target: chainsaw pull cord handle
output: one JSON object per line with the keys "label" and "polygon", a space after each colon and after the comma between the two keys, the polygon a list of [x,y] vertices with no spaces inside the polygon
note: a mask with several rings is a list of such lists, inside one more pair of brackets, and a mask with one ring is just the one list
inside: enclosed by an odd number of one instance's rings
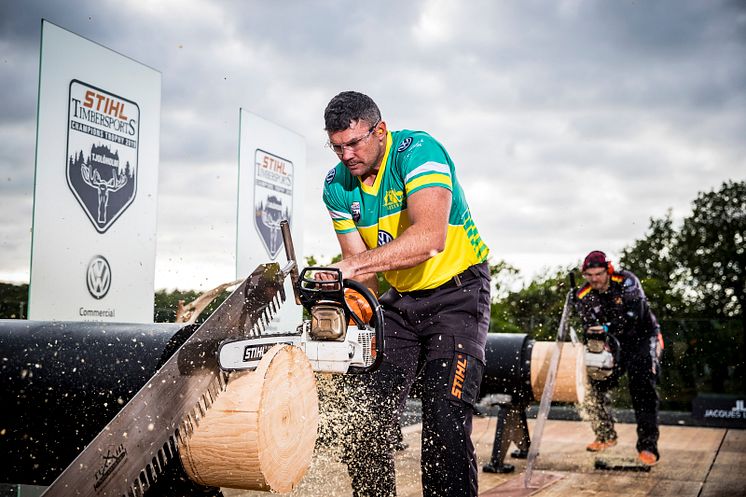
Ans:
{"label": "chainsaw pull cord handle", "polygon": [[[371,365],[364,367],[350,366],[348,372],[351,373],[366,373],[377,369],[380,365],[383,359],[384,343],[384,319],[382,306],[371,290],[360,282],[350,279],[343,279],[343,288],[349,288],[359,293],[367,302],[370,306],[373,314],[371,322],[375,332],[375,359]],[[354,313],[349,307],[346,302],[344,304],[350,316],[355,321],[359,328],[364,329],[365,325],[361,318]]]}

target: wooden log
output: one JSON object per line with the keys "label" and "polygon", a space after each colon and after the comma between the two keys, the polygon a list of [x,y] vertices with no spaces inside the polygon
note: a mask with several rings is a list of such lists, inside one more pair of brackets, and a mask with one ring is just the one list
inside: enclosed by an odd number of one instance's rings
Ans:
{"label": "wooden log", "polygon": [[[584,348],[582,344],[574,344],[570,342],[560,342],[561,352],[552,400],[562,402],[583,403],[585,396],[587,378],[584,359]],[[546,381],[551,355],[556,345],[556,342],[542,342],[536,341],[533,346],[531,357],[531,383],[533,395],[536,400],[541,399]]]}
{"label": "wooden log", "polygon": [[282,493],[290,492],[300,481],[311,463],[318,427],[318,400],[315,379],[310,363],[302,350],[288,345],[275,345],[265,354],[256,370],[249,372],[234,373],[229,380],[225,391],[220,394],[191,436],[179,446],[179,455],[189,477],[198,483],[211,486],[270,491]]}

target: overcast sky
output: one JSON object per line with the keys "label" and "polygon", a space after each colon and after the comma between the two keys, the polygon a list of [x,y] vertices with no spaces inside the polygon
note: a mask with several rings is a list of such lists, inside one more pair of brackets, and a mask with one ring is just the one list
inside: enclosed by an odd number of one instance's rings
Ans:
{"label": "overcast sky", "polygon": [[240,106],[305,136],[307,143],[305,253],[327,261],[339,250],[320,197],[323,177],[337,159],[324,145],[323,110],[331,96],[352,88],[376,99],[390,129],[423,129],[445,144],[453,159],[479,229],[490,248],[493,262],[504,259],[529,277],[549,266],[573,264],[594,248],[605,250],[613,257],[646,232],[650,217],[662,217],[670,207],[677,220],[688,214],[697,192],[716,189],[727,179],[746,179],[746,2],[713,0],[623,1],[544,0],[485,1],[211,1],[1,0],[0,15],[0,281],[28,282],[30,258],[40,26],[41,17],[162,72],[162,91],[156,288],[206,288],[234,279],[238,114]]}

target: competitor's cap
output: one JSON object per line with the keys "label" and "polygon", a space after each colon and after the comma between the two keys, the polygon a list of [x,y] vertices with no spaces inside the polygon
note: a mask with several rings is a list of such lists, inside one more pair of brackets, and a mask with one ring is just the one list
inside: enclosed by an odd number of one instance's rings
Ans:
{"label": "competitor's cap", "polygon": [[591,251],[585,258],[582,265],[582,271],[584,271],[588,268],[594,268],[599,267],[608,268],[608,261],[605,253],[601,251]]}

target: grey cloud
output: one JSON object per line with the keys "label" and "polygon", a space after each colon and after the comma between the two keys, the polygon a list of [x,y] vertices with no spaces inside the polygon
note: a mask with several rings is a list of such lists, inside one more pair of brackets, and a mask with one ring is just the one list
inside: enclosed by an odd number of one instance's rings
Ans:
{"label": "grey cloud", "polygon": [[[39,21],[42,17],[161,71],[162,82],[158,268],[162,285],[171,278],[188,279],[189,268],[209,253],[217,272],[232,273],[239,106],[305,135],[308,144],[305,193],[307,206],[306,253],[322,257],[339,251],[319,199],[323,176],[336,160],[323,146],[322,108],[337,91],[359,88],[377,100],[390,127],[428,130],[451,151],[479,227],[497,257],[513,254],[521,261],[573,260],[592,247],[616,250],[644,232],[649,216],[662,215],[669,206],[682,213],[697,191],[746,174],[746,66],[742,62],[746,41],[743,3],[735,2],[668,1],[654,2],[563,1],[385,2],[372,12],[369,5],[328,0],[319,2],[183,2],[170,10],[158,2],[115,3],[80,0],[58,4],[37,0],[0,3],[0,79],[4,92],[0,117],[0,179],[9,178],[0,188],[13,194],[14,216],[2,220],[21,223],[12,236],[21,240],[30,223],[30,197],[32,191]],[[596,197],[583,184],[601,177],[620,190]],[[2,252],[19,265],[28,259],[21,242]],[[194,229],[183,231],[185,219]]]}

